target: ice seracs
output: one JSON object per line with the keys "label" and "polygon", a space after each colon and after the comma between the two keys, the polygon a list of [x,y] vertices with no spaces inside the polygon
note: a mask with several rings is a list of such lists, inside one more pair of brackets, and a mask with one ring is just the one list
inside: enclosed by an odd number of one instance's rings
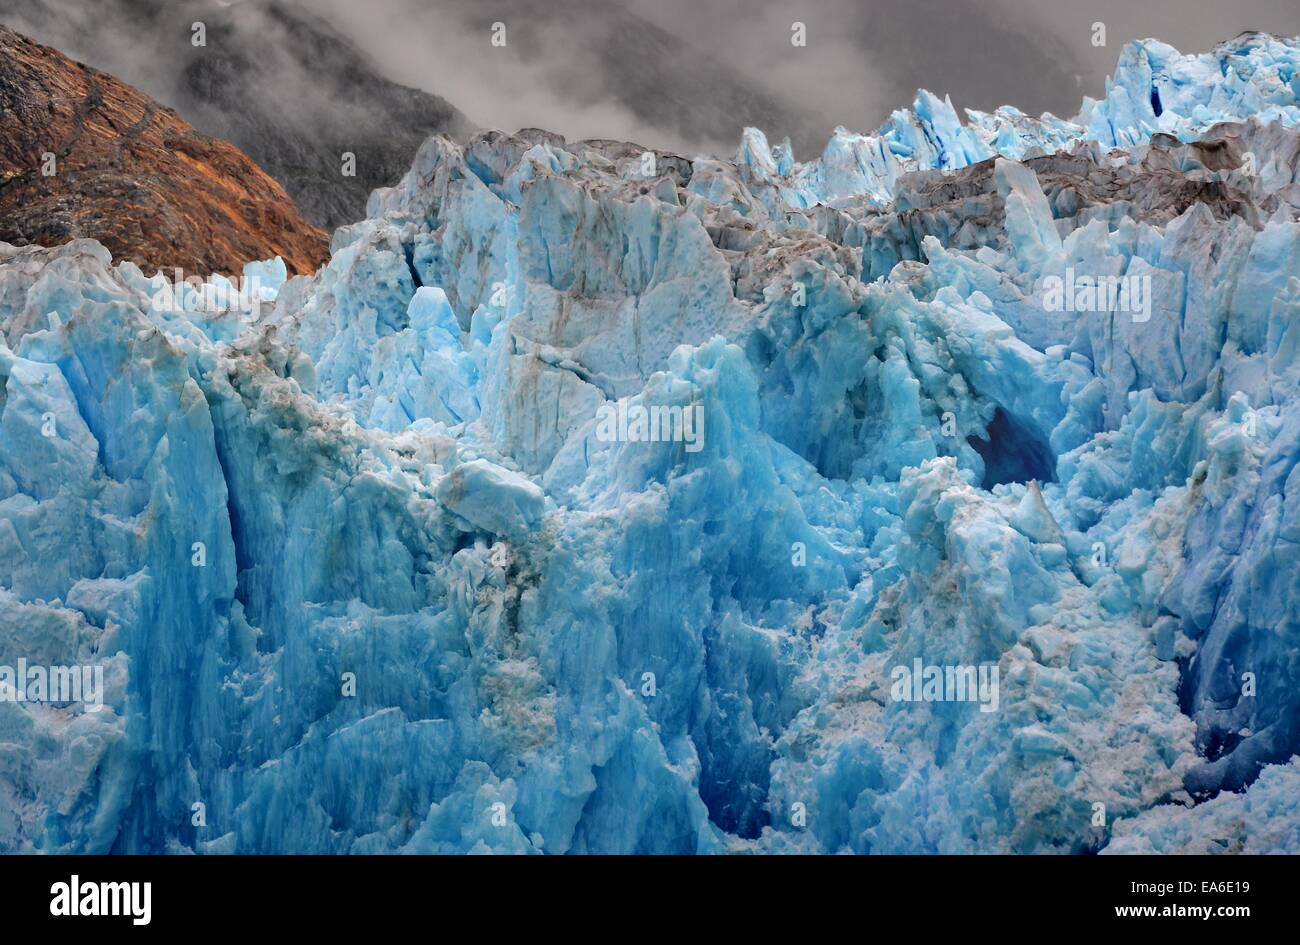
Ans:
{"label": "ice seracs", "polygon": [[[1105,95],[1069,121],[1005,109],[960,117],[951,102],[925,93],[872,136],[841,131],[807,164],[751,129],[733,162],[532,132],[429,140],[400,184],[372,195],[368,218],[335,233],[331,262],[313,276],[288,279],[273,261],[244,271],[264,284],[259,309],[151,304],[159,282],[86,241],[51,250],[0,248],[0,658],[103,670],[104,711],[1,701],[0,850],[64,852],[1114,852],[1300,849],[1295,791],[1300,652],[1300,46],[1256,33],[1190,57],[1152,40],[1127,47]],[[892,670],[919,668],[920,698],[891,698]],[[1106,286],[1102,304],[1065,304],[1065,285]]]}

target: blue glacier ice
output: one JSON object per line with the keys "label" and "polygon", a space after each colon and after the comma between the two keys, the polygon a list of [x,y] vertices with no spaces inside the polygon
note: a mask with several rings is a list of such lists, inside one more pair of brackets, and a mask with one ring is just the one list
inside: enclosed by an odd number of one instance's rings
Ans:
{"label": "blue glacier ice", "polygon": [[[837,130],[821,156],[804,164],[751,128],[731,161],[525,131],[426,141],[402,182],[371,197],[367,219],[335,232],[330,262],[313,276],[288,279],[279,260],[249,263],[242,297],[226,279],[176,290],[87,240],[52,249],[0,247],[0,663],[102,668],[104,709],[0,695],[0,852],[757,852],[1300,852],[1300,42],[1247,33],[1199,56],[1151,40],[1127,46],[1105,93],[1073,118],[966,112],[924,91],[872,136]],[[996,701],[928,697],[920,685],[926,666],[996,669]],[[899,698],[895,675],[916,665],[918,698]],[[1106,286],[1124,286],[1129,307],[1094,302]]]}

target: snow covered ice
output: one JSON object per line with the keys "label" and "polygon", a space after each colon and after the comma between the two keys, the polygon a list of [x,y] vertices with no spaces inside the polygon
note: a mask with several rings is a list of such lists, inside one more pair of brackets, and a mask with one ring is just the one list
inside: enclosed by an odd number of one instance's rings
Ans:
{"label": "snow covered ice", "polygon": [[163,283],[85,240],[54,249],[0,247],[0,664],[102,667],[104,709],[0,697],[0,852],[1300,852],[1300,127],[1300,43],[1250,33],[1199,56],[1151,40],[1126,47],[1104,97],[1067,120],[1004,109],[965,115],[926,91],[871,136],[837,130],[820,157],[804,164],[751,128],[732,162],[528,131],[428,140],[401,184],[373,194],[366,219],[336,232],[328,266],[289,281],[277,260],[249,266],[258,305],[212,306],[195,290],[159,304]]}

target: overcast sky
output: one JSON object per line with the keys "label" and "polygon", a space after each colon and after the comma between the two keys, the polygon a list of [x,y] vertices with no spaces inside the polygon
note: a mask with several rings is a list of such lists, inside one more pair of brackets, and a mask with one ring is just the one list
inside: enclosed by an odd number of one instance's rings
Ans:
{"label": "overcast sky", "polygon": [[[1185,52],[1203,51],[1248,29],[1300,36],[1300,0],[0,0],[7,21],[41,23],[37,36],[143,87],[166,102],[177,70],[165,51],[189,43],[188,21],[217,5],[288,2],[321,15],[368,55],[380,74],[447,99],[479,127],[542,127],[566,136],[619,138],[686,153],[733,154],[744,123],[760,124],[774,140],[789,134],[801,160],[818,153],[835,125],[871,132],[895,109],[910,105],[918,86],[950,96],[956,106],[989,110],[1001,104],[1073,118],[1084,95],[1100,96],[1124,43],[1137,38],[1158,37]],[[318,82],[294,67],[266,93],[311,98]],[[490,44],[494,22],[506,23],[506,46]],[[1094,47],[1092,23],[1106,24],[1106,46]],[[791,45],[794,22],[805,24],[806,46]],[[152,29],[165,39],[146,48],[140,33]],[[59,11],[58,16],[34,16],[38,9]]]}
{"label": "overcast sky", "polygon": [[[875,129],[894,108],[909,105],[918,84],[951,97],[958,107],[991,108],[1007,102],[1035,114],[1047,109],[1071,118],[1085,94],[1099,96],[1125,41],[1156,36],[1185,52],[1202,51],[1249,28],[1300,36],[1300,0],[797,0],[366,0],[309,0],[403,81],[446,97],[480,125],[509,129],[536,124],[572,136],[630,137],[685,149],[733,149],[738,129],[727,127],[688,133],[646,122],[628,108],[625,76],[611,77],[597,52],[606,39],[601,26],[617,7],[679,38],[683,46],[726,65],[755,86],[794,106],[816,126],[816,136],[803,135],[802,150],[839,123],[863,132]],[[487,45],[491,21],[507,23],[507,49]],[[806,24],[807,46],[791,45],[791,23]],[[1092,45],[1094,22],[1106,24],[1106,46]],[[633,94],[654,95],[653,82]]]}

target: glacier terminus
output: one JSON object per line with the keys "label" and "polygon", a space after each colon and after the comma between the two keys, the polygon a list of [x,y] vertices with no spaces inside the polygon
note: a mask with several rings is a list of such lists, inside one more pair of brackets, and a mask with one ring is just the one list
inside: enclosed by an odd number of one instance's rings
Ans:
{"label": "glacier terminus", "polygon": [[[1198,55],[1151,40],[1126,45],[1105,93],[1070,119],[969,111],[925,91],[871,135],[838,129],[813,161],[749,128],[731,161],[530,130],[427,139],[401,183],[372,193],[365,219],[335,231],[328,265],[292,279],[278,258],[190,284],[122,262],[88,239],[53,248],[0,246],[0,668],[0,831],[0,851],[64,853],[1300,853],[1300,41],[1251,32]],[[99,705],[48,688],[90,667]]]}

